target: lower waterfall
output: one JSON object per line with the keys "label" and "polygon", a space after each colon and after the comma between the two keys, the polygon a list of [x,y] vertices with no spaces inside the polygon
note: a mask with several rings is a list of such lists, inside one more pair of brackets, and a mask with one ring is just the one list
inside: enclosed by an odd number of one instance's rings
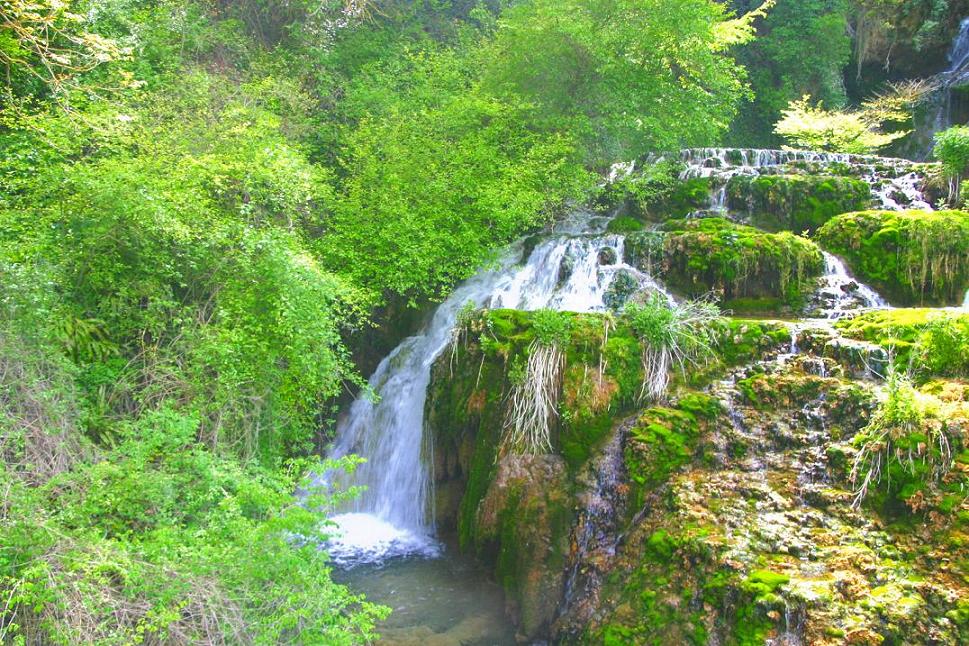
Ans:
{"label": "lower waterfall", "polygon": [[404,340],[378,367],[368,382],[377,399],[362,395],[352,405],[346,417],[339,423],[332,457],[356,454],[368,460],[340,484],[367,488],[342,513],[332,518],[337,527],[327,548],[335,562],[344,564],[375,562],[402,555],[435,555],[439,550],[429,506],[431,479],[424,455],[424,407],[432,364],[448,345],[461,310],[468,305],[532,310],[546,308],[583,312],[603,311],[605,295],[619,271],[625,272],[642,286],[664,291],[650,277],[623,262],[623,236],[604,233],[608,219],[582,211],[558,225],[544,241],[535,246],[524,263],[518,263],[524,252],[523,242],[515,245],[502,256],[496,268],[484,271],[462,284],[439,306],[420,333]]}

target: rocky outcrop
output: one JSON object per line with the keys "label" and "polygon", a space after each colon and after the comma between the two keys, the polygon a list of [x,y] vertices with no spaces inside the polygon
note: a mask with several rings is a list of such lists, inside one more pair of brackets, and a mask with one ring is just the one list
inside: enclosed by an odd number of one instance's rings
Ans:
{"label": "rocky outcrop", "polygon": [[961,305],[969,285],[969,213],[962,211],[864,211],[840,215],[829,222],[819,231],[818,238],[823,247],[843,257],[858,276],[879,289],[896,305]]}
{"label": "rocky outcrop", "polygon": [[[668,401],[652,404],[637,401],[641,347],[623,321],[597,315],[568,315],[572,321],[551,452],[520,455],[501,444],[508,392],[535,337],[531,315],[520,312],[484,312],[451,354],[436,364],[428,404],[436,470],[439,525],[457,529],[462,545],[489,565],[503,588],[522,640],[549,639],[556,643],[623,644],[683,643],[938,644],[961,644],[969,635],[969,593],[966,532],[969,510],[962,488],[969,485],[969,458],[965,452],[969,393],[956,382],[927,381],[919,391],[931,410],[910,433],[924,432],[934,446],[905,445],[915,456],[928,455],[943,437],[945,469],[908,471],[902,456],[884,453],[898,486],[880,483],[860,502],[851,475],[861,453],[882,450],[870,441],[883,386],[865,366],[889,343],[887,330],[899,328],[873,318],[813,327],[729,320],[718,335],[718,361],[676,377]],[[923,321],[907,336],[915,357],[928,325]],[[838,350],[842,341],[857,351]]]}
{"label": "rocky outcrop", "polygon": [[679,294],[693,298],[714,295],[724,308],[743,313],[775,313],[798,310],[815,287],[815,279],[821,274],[823,267],[822,253],[813,242],[790,233],[769,233],[717,217],[667,221],[657,230],[633,234],[626,240],[627,261],[645,271],[661,277],[667,286]]}
{"label": "rocky outcrop", "polygon": [[760,228],[771,231],[813,232],[836,215],[865,208],[872,198],[870,186],[863,180],[851,177],[808,175],[773,175],[751,176],[742,175],[731,178],[726,187],[730,208]]}

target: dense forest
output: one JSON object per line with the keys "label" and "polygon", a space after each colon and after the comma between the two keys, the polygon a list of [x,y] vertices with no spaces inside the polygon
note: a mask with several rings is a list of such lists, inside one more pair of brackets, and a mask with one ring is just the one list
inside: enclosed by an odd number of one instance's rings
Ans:
{"label": "dense forest", "polygon": [[[729,424],[713,403],[725,371],[798,345],[798,335],[773,319],[807,318],[832,253],[900,310],[881,311],[875,299],[836,324],[848,342],[822,359],[859,367],[858,344],[878,345],[885,374],[868,400],[847,374],[768,378],[756,370],[734,380],[731,392],[761,417],[822,396],[839,426],[860,433],[850,457],[826,449],[862,500],[880,505],[862,524],[898,548],[871,560],[869,574],[905,552],[906,532],[932,513],[952,553],[950,598],[925,594],[918,619],[895,617],[861,633],[828,616],[830,642],[908,644],[919,629],[926,643],[956,643],[969,636],[967,466],[969,319],[958,313],[969,284],[969,192],[969,110],[967,61],[969,0],[427,0],[0,0],[0,644],[354,644],[375,642],[391,609],[337,578],[327,547],[332,517],[365,492],[352,473],[369,468],[354,452],[329,450],[354,397],[386,398],[367,378],[388,353],[482,267],[502,271],[509,243],[541,251],[542,236],[583,210],[611,220],[596,232],[623,238],[591,248],[596,265],[628,264],[628,273],[611,272],[603,305],[455,307],[450,347],[430,370],[426,425],[433,430],[437,525],[490,570],[506,596],[519,641],[550,639],[557,643],[708,643],[717,631],[688,626],[706,608],[730,609],[722,643],[761,643],[793,628],[780,619],[791,580],[758,552],[729,558],[752,566],[735,582],[695,551],[700,512],[677,533],[640,509],[664,508],[667,521],[679,513],[665,484],[702,455],[705,432]],[[628,578],[604,575],[584,598],[562,569],[585,554],[574,528],[582,472],[621,425],[628,482],[614,532],[630,538],[617,566]],[[494,493],[509,455],[556,457],[511,491]],[[645,275],[665,281],[676,297],[634,296]],[[745,149],[815,150],[755,163]],[[669,567],[679,557],[708,578],[686,583]],[[712,595],[692,602],[660,604],[693,585]],[[915,593],[901,592],[882,604],[906,606]],[[870,519],[908,504],[910,516]],[[783,167],[759,176],[729,168]],[[707,459],[696,480],[719,478]],[[341,471],[344,489],[319,475]],[[942,324],[925,308],[948,308]],[[736,437],[723,455],[743,452]]]}

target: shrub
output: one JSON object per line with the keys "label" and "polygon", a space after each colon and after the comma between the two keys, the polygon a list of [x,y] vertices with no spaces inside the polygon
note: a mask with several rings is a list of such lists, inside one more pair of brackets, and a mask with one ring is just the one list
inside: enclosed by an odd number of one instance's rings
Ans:
{"label": "shrub", "polygon": [[934,156],[942,162],[943,171],[949,180],[949,194],[950,204],[959,205],[960,199],[962,178],[969,166],[969,126],[955,126],[936,134],[934,139],[935,145],[933,151]]}
{"label": "shrub", "polygon": [[716,306],[706,301],[692,301],[671,305],[662,297],[654,294],[643,304],[629,303],[624,310],[624,317],[641,342],[644,377],[640,393],[640,399],[660,400],[667,390],[672,369],[677,366],[685,372],[687,365],[704,363],[714,356],[713,341],[720,312]]}
{"label": "shrub", "polygon": [[535,337],[528,349],[527,360],[523,370],[514,380],[504,424],[503,450],[534,454],[545,453],[551,450],[551,431],[553,419],[557,417],[562,381],[566,360],[566,349],[571,335],[572,321],[569,314],[548,310],[538,310],[531,315],[532,329]]}
{"label": "shrub", "polygon": [[907,135],[907,132],[884,133],[880,131],[880,123],[863,111],[854,112],[832,111],[824,110],[822,103],[812,106],[808,96],[790,103],[787,109],[782,112],[782,119],[775,125],[774,132],[794,146],[805,149],[854,154],[867,154],[872,153]]}

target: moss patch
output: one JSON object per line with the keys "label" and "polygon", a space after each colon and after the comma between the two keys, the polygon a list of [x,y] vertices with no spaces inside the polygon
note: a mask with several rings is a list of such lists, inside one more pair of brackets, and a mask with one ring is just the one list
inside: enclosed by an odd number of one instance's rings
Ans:
{"label": "moss patch", "polygon": [[772,231],[790,231],[795,232],[814,231],[836,215],[865,208],[869,204],[871,197],[869,184],[861,180],[847,177],[807,175],[764,175],[759,177],[739,176],[730,179],[727,186],[729,204],[731,209],[749,214],[753,223],[762,228]]}
{"label": "moss patch", "polygon": [[858,277],[878,288],[896,305],[960,305],[969,287],[969,213],[962,211],[925,212],[921,211],[890,212],[886,211],[865,211],[841,215],[827,223],[817,234],[823,247],[843,257]]}

